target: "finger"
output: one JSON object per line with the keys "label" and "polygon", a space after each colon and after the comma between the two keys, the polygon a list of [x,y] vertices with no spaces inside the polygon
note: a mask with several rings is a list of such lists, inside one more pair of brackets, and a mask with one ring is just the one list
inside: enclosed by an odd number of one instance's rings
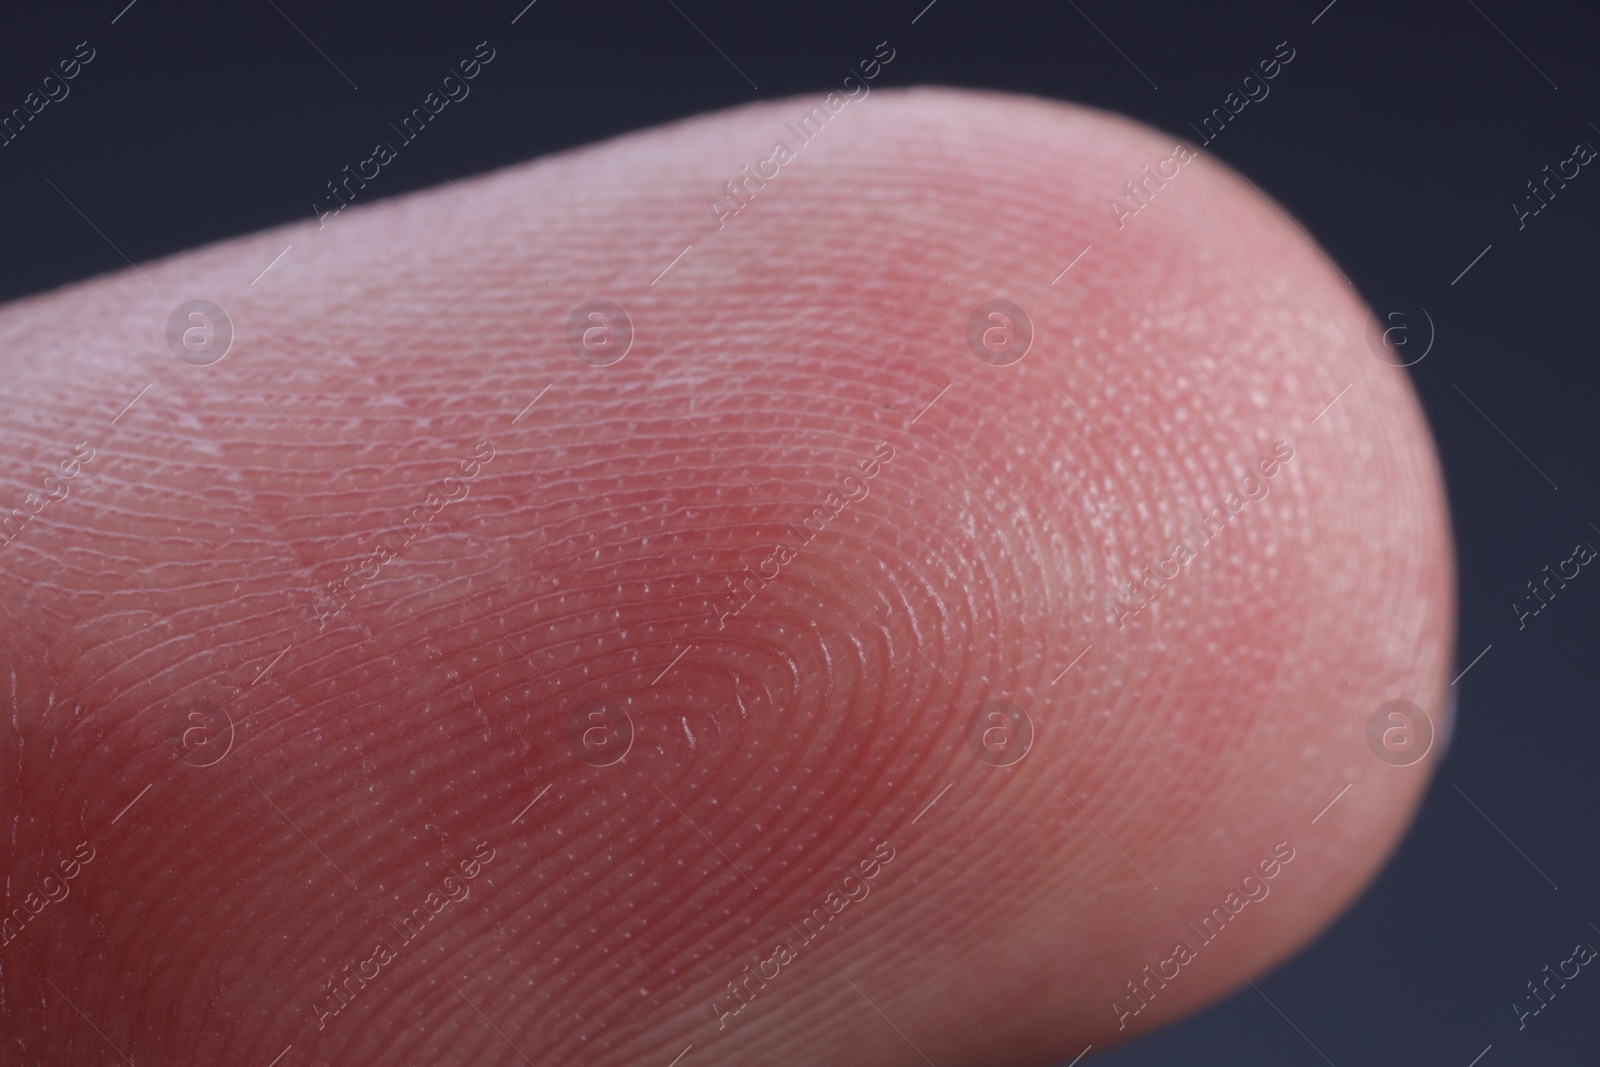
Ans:
{"label": "finger", "polygon": [[695,120],[369,208],[358,206],[13,305],[0,314],[9,390],[0,424],[0,473],[15,504],[0,553],[12,728],[3,734],[7,922],[0,957],[5,1032],[18,1054],[55,1062],[432,1063],[1042,1063],[1152,1027],[1217,997],[1302,945],[1370,880],[1409,817],[1432,761],[1368,742],[1375,708],[1410,700],[1438,724],[1452,634],[1451,561],[1437,463],[1406,379],[1367,348],[1368,313],[1317,249],[1247,183],[1146,128],[1084,109],[985,94],[881,91],[847,106],[783,100]]}

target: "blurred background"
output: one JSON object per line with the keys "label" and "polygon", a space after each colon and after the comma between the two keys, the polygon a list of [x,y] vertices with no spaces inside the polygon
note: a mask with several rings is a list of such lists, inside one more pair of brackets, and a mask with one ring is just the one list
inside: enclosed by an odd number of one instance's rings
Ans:
{"label": "blurred background", "polygon": [[878,40],[897,50],[875,87],[928,83],[989,88],[1080,102],[1130,115],[1199,145],[1198,124],[1285,42],[1295,58],[1207,147],[1291,211],[1392,329],[1373,357],[1408,363],[1445,461],[1458,542],[1462,605],[1456,734],[1416,824],[1373,889],[1303,954],[1221,1004],[1162,1033],[1082,1060],[1097,1065],[1533,1065],[1600,1062],[1600,970],[1586,968],[1534,1016],[1530,991],[1585,941],[1600,949],[1599,718],[1600,575],[1586,568],[1536,601],[1529,585],[1557,572],[1583,542],[1600,547],[1600,419],[1595,416],[1596,233],[1600,218],[1600,104],[1594,9],[1491,0],[1392,5],[1363,0],[1188,4],[934,0],[770,5],[699,0],[442,4],[244,0],[225,11],[184,0],[100,0],[6,10],[0,41],[0,116],[21,107],[30,117],[0,125],[0,300],[13,298],[272,224],[311,217],[330,179],[356,163],[481,40],[496,51],[466,98],[382,170],[365,197],[390,196],[708,110],[831,87]]}

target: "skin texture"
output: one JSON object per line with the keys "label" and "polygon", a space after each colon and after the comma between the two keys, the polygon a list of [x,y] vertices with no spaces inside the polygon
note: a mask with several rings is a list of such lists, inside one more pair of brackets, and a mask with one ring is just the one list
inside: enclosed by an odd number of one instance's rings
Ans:
{"label": "skin texture", "polygon": [[[1320,252],[1249,185],[1209,158],[1191,159],[1120,226],[1106,201],[1174,151],[1170,137],[1085,109],[992,94],[875,91],[799,147],[783,125],[820,101],[793,99],[696,119],[386,203],[225,243],[14,304],[0,313],[0,507],[20,506],[79,441],[94,453],[0,552],[6,727],[0,734],[0,863],[8,915],[85,842],[94,857],[0,949],[4,1063],[280,1063],[583,1064],[704,1064],[1033,1064],[1066,1059],[1190,1012],[1293,953],[1352,900],[1399,839],[1443,745],[1454,608],[1451,548],[1437,459],[1404,373],[1373,358],[1369,314]],[[1293,454],[1137,614],[1113,608],[1116,593],[1160,561],[1282,441]],[[226,359],[200,368],[174,359],[162,331],[174,307],[191,298],[217,302],[237,331]],[[1419,764],[1391,767],[1367,747],[1368,716],[1392,698],[1427,708],[1441,736]],[[636,335],[622,361],[594,367],[568,347],[567,316],[591,298],[624,306]],[[990,366],[968,347],[968,316],[996,297],[1025,308],[1036,336],[1020,363]],[[782,138],[796,156],[720,225],[706,202]],[[1278,848],[1293,855],[1209,944],[1193,927]],[[1013,701],[1032,722],[1032,748],[1001,728],[980,760],[969,723],[990,700]],[[1197,955],[1141,1002],[1127,988],[1183,939]],[[733,607],[745,566],[769,576]],[[413,938],[391,925],[421,907]]]}

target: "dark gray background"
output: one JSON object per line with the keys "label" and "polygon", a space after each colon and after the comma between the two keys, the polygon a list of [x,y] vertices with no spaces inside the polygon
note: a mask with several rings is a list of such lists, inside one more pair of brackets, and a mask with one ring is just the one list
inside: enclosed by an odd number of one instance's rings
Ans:
{"label": "dark gray background", "polygon": [[1445,459],[1458,541],[1463,611],[1458,670],[1490,648],[1461,681],[1458,735],[1411,834],[1372,892],[1300,957],[1209,1012],[1086,1064],[1443,1065],[1492,1067],[1596,1062],[1600,976],[1588,969],[1520,1033],[1512,1007],[1527,982],[1586,939],[1600,947],[1594,760],[1600,741],[1594,705],[1600,578],[1584,573],[1520,633],[1511,604],[1528,582],[1589,538],[1598,543],[1593,321],[1600,167],[1588,167],[1520,232],[1512,205],[1541,170],[1600,138],[1592,15],[1573,7],[1488,0],[1396,6],[1371,0],[1176,5],[939,0],[916,19],[926,2],[769,4],[650,0],[616,4],[539,0],[512,25],[525,0],[467,5],[242,0],[226,12],[173,0],[116,0],[7,13],[0,41],[0,111],[13,107],[85,38],[98,56],[13,144],[0,148],[0,298],[10,298],[271,224],[309,216],[327,178],[358,159],[384,124],[409,108],[482,39],[499,50],[467,101],[388,166],[373,194],[390,195],[706,110],[831,86],[872,43],[888,38],[898,54],[877,85],[935,83],[995,88],[1074,100],[1130,114],[1181,136],[1283,40],[1298,51],[1293,65],[1210,148],[1291,209],[1380,313],[1429,311],[1438,332],[1433,350],[1412,371]]}

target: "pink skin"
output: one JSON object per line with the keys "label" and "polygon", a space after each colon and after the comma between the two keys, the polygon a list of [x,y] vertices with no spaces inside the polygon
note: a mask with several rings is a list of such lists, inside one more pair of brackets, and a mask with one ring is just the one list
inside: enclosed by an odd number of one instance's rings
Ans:
{"label": "pink skin", "polygon": [[[0,553],[0,634],[11,707],[0,743],[5,908],[17,908],[84,841],[94,857],[0,949],[0,1010],[7,1062],[217,1064],[394,1064],[648,1063],[719,1064],[1037,1064],[1110,1043],[1200,1007],[1295,951],[1354,898],[1398,840],[1442,746],[1454,609],[1451,547],[1437,461],[1407,379],[1368,350],[1369,314],[1323,257],[1246,184],[1207,157],[1190,160],[1120,229],[1106,201],[1174,151],[1171,138],[1096,111],[998,96],[922,89],[853,102],[720,229],[706,202],[815,101],[780,101],[693,120],[433,191],[189,253],[0,311],[0,507],[20,506],[79,441],[95,453]],[[1426,760],[1401,769],[1375,759],[1364,736],[1371,710],[1394,698],[1426,707],[1442,735]],[[189,367],[165,350],[167,315],[197,297],[225,307],[238,336],[221,363]],[[568,313],[596,297],[627,308],[637,337],[620,363],[592,367],[567,350]],[[1020,363],[988,366],[965,342],[972,309],[997,297],[1023,306],[1037,334]],[[1282,440],[1294,453],[1192,561],[1165,564],[1178,538]],[[1000,698],[1026,709],[1036,737],[1020,763],[992,766],[967,744],[974,710]],[[1209,945],[1187,926],[1223,902],[1281,841],[1294,855]],[[1112,595],[1146,566],[1179,573],[1119,628]],[[1185,939],[1199,951],[1134,1014],[1128,986]],[[737,615],[727,586],[747,566],[764,574]],[[832,517],[806,542],[794,529],[820,504]],[[727,983],[763,973],[741,1011]],[[414,941],[390,924],[420,906]],[[801,921],[836,904],[813,941]]]}

